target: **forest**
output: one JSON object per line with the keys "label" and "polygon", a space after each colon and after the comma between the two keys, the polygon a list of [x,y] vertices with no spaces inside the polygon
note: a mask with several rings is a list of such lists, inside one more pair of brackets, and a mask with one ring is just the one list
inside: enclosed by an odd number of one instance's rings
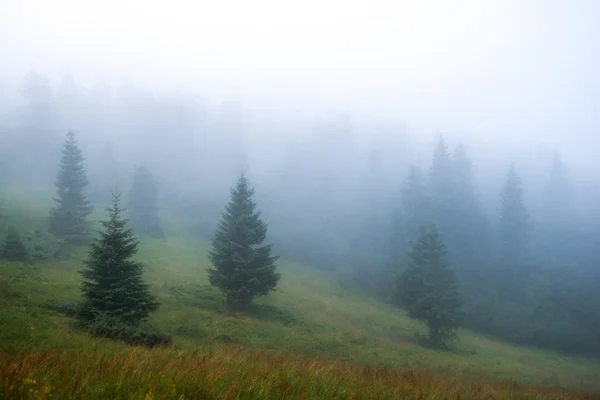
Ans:
{"label": "forest", "polygon": [[345,1],[327,0],[295,2],[226,0],[213,2],[119,0],[87,1],[0,0],[0,399],[349,400],[365,399],[592,400],[600,394],[600,121],[598,117],[600,4],[592,1],[500,0]]}
{"label": "forest", "polygon": [[[277,256],[334,273],[341,286],[398,306],[398,280],[411,264],[410,251],[427,227],[435,226],[461,300],[460,326],[510,342],[590,356],[600,353],[600,298],[598,185],[592,186],[585,179],[591,171],[574,170],[558,148],[541,156],[532,153],[514,160],[506,156],[500,165],[490,165],[466,142],[440,132],[424,140],[404,127],[380,127],[344,118],[323,119],[315,124],[268,119],[233,102],[212,106],[201,99],[147,91],[131,82],[115,89],[102,82],[85,89],[70,73],[55,82],[41,73],[31,73],[20,83],[0,121],[2,185],[37,188],[49,191],[67,177],[55,179],[66,131],[80,156],[82,222],[94,207],[103,209],[111,204],[111,195],[117,187],[123,191],[130,225],[138,234],[164,238],[171,229],[166,214],[185,220],[187,231],[199,241],[212,241],[229,190],[242,173],[256,186],[256,202],[268,229],[267,243],[273,244]],[[28,236],[31,262],[49,257],[60,257],[64,242],[78,245],[77,232],[63,232],[52,211],[48,232],[18,232],[19,226],[2,226],[8,244],[17,235]],[[382,134],[391,131],[394,141],[387,143]]]}

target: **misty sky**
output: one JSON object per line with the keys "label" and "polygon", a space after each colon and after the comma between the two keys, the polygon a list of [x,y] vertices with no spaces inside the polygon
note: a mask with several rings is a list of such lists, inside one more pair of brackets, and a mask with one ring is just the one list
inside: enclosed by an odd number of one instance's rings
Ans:
{"label": "misty sky", "polygon": [[595,140],[600,127],[597,107],[600,84],[599,39],[600,3],[594,1],[530,0],[458,0],[384,1],[310,0],[298,2],[267,0],[245,1],[166,1],[0,0],[0,54],[2,75],[16,81],[32,69],[59,76],[67,70],[73,71],[81,82],[93,82],[101,76],[118,82],[127,76],[153,88],[178,87],[216,97],[243,99],[246,106],[289,112],[346,113],[380,121],[403,121],[417,131],[430,132],[438,130],[467,135],[479,141],[522,140],[534,136],[551,145],[592,158],[593,147],[581,139]]}

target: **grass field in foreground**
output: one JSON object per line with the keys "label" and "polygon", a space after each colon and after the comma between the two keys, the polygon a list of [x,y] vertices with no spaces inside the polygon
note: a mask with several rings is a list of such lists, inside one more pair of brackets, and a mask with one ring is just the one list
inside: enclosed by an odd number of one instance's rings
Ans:
{"label": "grass field in foreground", "polygon": [[[170,348],[150,350],[130,347],[118,342],[93,338],[72,329],[69,320],[47,307],[78,299],[81,261],[86,256],[85,250],[69,261],[55,261],[34,265],[0,264],[0,398],[96,398],[101,399],[187,398],[275,399],[282,398],[383,398],[473,398],[484,399],[507,398],[594,398],[577,392],[600,393],[600,363],[541,350],[514,346],[463,330],[458,333],[461,340],[456,351],[442,352],[421,347],[414,340],[415,333],[424,332],[424,327],[410,319],[400,310],[339,288],[331,274],[281,261],[282,280],[276,292],[259,300],[248,312],[236,315],[225,314],[220,294],[208,284],[205,270],[208,265],[206,247],[173,231],[165,242],[144,238],[139,257],[148,266],[144,275],[162,304],[150,320],[175,338]],[[43,217],[43,209],[22,203],[27,212],[14,211],[11,218],[18,219],[24,230],[34,226]]]}

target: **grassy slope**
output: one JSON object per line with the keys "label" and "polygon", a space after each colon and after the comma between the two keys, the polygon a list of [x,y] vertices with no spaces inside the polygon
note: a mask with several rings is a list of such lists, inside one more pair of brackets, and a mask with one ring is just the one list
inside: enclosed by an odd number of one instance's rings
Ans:
{"label": "grassy slope", "polygon": [[[345,367],[333,362],[322,366],[322,373],[315,375],[313,364],[288,364],[297,357],[356,363],[377,367],[409,369],[432,376],[449,376],[457,380],[511,380],[534,385],[600,391],[600,363],[545,351],[512,346],[461,330],[459,351],[441,352],[423,348],[414,342],[414,334],[424,328],[394,308],[338,288],[333,277],[325,273],[281,261],[282,280],[276,293],[256,301],[256,306],[246,314],[234,316],[224,314],[220,295],[207,283],[207,249],[193,240],[174,233],[164,242],[145,238],[139,257],[147,264],[146,278],[163,304],[151,321],[176,338],[171,349],[132,351],[124,344],[91,338],[70,328],[68,319],[46,309],[46,304],[79,299],[79,269],[85,252],[71,260],[28,266],[0,264],[0,343],[5,359],[0,374],[9,372],[10,359],[30,362],[38,377],[59,386],[59,379],[48,370],[55,360],[64,360],[65,374],[70,376],[92,364],[112,365],[114,374],[127,372],[128,359],[137,358],[140,365],[174,363],[164,377],[183,382],[192,378],[185,374],[200,367],[192,360],[183,361],[179,358],[202,352],[204,360],[225,375],[247,370],[245,387],[280,377],[282,369],[278,367],[270,372],[257,367],[257,359],[289,365],[286,371],[304,383],[296,382],[294,387],[301,388],[307,379],[317,382],[329,376],[329,382],[300,393],[311,393],[317,398],[330,394],[331,385],[338,386]],[[45,211],[36,201],[8,204],[13,220],[26,230],[37,225]],[[394,391],[389,382],[399,385],[399,376],[377,377],[370,380],[371,390]],[[211,375],[205,378],[222,397],[227,397],[220,390],[235,390]],[[347,398],[338,393],[357,393],[350,382],[330,397]],[[148,390],[148,385],[165,388],[155,381],[139,387],[138,394]],[[275,391],[248,398],[278,398]],[[257,348],[278,350],[275,354],[255,353]],[[18,387],[27,391],[28,383],[21,380]],[[469,397],[469,385],[459,385]],[[366,377],[357,372],[355,384]],[[154,376],[147,370],[143,377]],[[68,370],[79,365],[78,371]]]}

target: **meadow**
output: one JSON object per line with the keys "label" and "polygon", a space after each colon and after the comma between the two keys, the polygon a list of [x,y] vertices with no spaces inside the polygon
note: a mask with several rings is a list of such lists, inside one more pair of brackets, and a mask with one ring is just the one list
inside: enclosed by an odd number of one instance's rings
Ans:
{"label": "meadow", "polygon": [[[146,264],[145,278],[162,304],[150,321],[175,339],[170,346],[151,349],[129,346],[120,342],[92,337],[74,328],[69,317],[60,308],[79,300],[79,273],[87,250],[82,249],[68,260],[53,260],[32,265],[0,263],[0,399],[58,399],[65,398],[98,399],[464,399],[592,399],[600,392],[600,362],[538,349],[519,347],[464,330],[459,331],[460,340],[451,352],[429,349],[419,344],[417,335],[425,332],[424,326],[407,317],[403,311],[360,294],[341,288],[333,274],[283,260],[279,263],[282,279],[276,291],[267,297],[261,298],[246,312],[233,314],[226,311],[220,293],[209,285],[206,272],[208,244],[186,234],[184,226],[173,219],[165,240],[143,238],[138,258]],[[8,191],[4,214],[26,232],[42,224],[46,209],[35,195],[15,197]],[[94,218],[103,218],[102,210],[97,210]]]}

